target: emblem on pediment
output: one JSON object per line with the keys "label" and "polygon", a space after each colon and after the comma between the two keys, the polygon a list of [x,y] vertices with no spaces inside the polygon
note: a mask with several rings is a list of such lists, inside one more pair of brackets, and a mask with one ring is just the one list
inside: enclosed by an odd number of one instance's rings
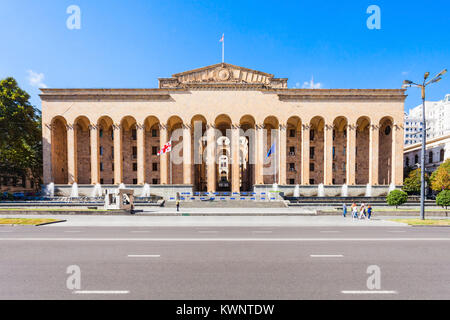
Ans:
{"label": "emblem on pediment", "polygon": [[230,70],[226,68],[221,68],[217,70],[216,73],[215,77],[217,81],[226,81],[230,80],[232,74]]}

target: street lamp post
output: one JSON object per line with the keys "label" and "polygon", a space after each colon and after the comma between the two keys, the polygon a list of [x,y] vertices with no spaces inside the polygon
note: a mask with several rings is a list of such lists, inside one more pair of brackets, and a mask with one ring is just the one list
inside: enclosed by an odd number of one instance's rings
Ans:
{"label": "street lamp post", "polygon": [[413,82],[409,80],[404,80],[402,88],[407,88],[412,86],[421,88],[422,104],[422,121],[423,125],[422,130],[421,160],[421,187],[420,210],[420,216],[421,220],[425,220],[425,208],[424,210],[425,202],[425,163],[426,141],[426,136],[427,128],[426,124],[425,105],[425,89],[427,85],[440,81],[442,78],[440,77],[447,72],[447,69],[444,69],[430,80],[427,83],[426,81],[431,73],[427,72],[424,75],[424,79],[422,84],[418,84]]}

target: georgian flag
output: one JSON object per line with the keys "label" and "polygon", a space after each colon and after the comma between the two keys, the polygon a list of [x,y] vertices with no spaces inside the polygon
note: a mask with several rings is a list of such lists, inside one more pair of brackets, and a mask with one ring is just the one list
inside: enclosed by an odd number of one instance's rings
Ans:
{"label": "georgian flag", "polygon": [[224,40],[224,35],[223,33],[221,40],[220,38],[219,42],[223,42]]}
{"label": "georgian flag", "polygon": [[160,151],[158,151],[157,155],[159,156],[166,153],[171,151],[171,141],[170,141],[166,143]]}

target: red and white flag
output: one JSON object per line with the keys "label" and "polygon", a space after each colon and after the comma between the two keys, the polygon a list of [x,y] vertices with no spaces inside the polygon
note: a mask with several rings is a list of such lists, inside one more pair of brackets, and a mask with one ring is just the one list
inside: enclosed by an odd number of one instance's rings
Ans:
{"label": "red and white flag", "polygon": [[221,40],[220,38],[219,42],[224,42],[224,34],[223,34]]}
{"label": "red and white flag", "polygon": [[170,141],[166,143],[160,151],[158,151],[157,155],[159,156],[166,153],[171,151],[171,141]]}

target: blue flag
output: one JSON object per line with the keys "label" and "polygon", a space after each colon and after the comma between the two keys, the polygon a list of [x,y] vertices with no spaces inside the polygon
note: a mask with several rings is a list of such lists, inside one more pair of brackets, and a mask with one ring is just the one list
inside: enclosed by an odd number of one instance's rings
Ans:
{"label": "blue flag", "polygon": [[275,152],[275,143],[273,143],[271,147],[268,151],[267,155],[266,156],[266,160],[269,156],[270,157],[271,154]]}

